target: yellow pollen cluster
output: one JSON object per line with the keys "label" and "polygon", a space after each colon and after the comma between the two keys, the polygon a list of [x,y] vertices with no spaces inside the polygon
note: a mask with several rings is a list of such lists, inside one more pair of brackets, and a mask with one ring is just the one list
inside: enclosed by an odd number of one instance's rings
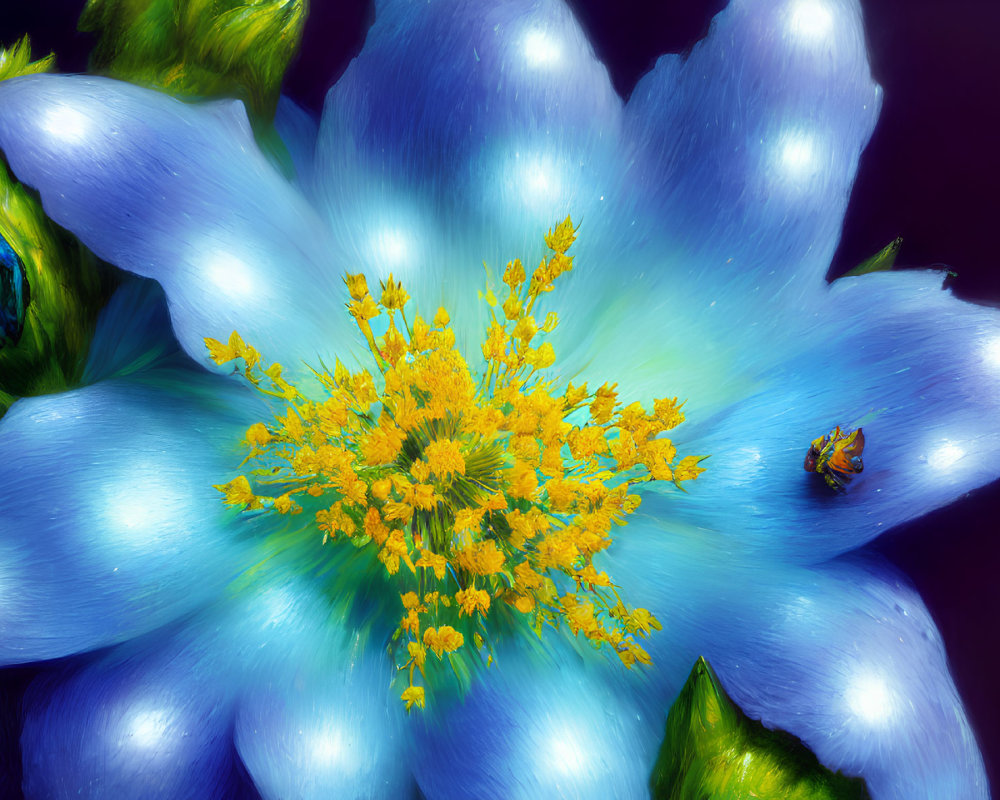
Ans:
{"label": "yellow pollen cluster", "polygon": [[[418,672],[431,687],[430,673],[449,663],[456,674],[468,674],[471,664],[491,661],[491,633],[499,625],[521,625],[542,636],[543,627],[564,624],[597,647],[608,646],[627,667],[651,660],[638,641],[661,625],[647,609],[626,607],[609,575],[595,567],[592,559],[612,543],[612,526],[622,524],[641,502],[629,489],[650,480],[687,481],[703,471],[696,456],[677,458],[676,448],[662,435],[685,420],[676,399],[654,399],[651,413],[639,403],[619,404],[616,383],[595,389],[569,384],[560,391],[542,375],[557,359],[552,344],[541,339],[559,324],[551,311],[540,324],[534,315],[540,299],[573,264],[568,252],[576,233],[569,217],[544,237],[551,254],[528,276],[519,259],[509,263],[502,276],[508,295],[501,305],[491,290],[485,293],[491,318],[481,349],[486,364],[474,374],[457,349],[447,310],[439,308],[429,324],[418,314],[408,320],[404,309],[411,298],[390,275],[376,301],[363,275],[346,275],[349,307],[378,369],[351,371],[338,361],[333,372],[314,371],[326,396],[311,400],[283,378],[280,364],[269,365],[234,332],[227,343],[205,339],[210,355],[219,364],[242,358],[246,378],[262,393],[280,400],[284,408],[270,423],[256,422],[245,436],[254,484],[278,488],[270,493],[256,490],[246,474],[218,487],[228,505],[289,515],[308,510],[323,541],[366,549],[398,586],[401,614],[391,645],[400,673],[409,676],[401,698],[408,708],[425,706],[425,686],[414,683]],[[377,336],[371,321],[385,314]]]}

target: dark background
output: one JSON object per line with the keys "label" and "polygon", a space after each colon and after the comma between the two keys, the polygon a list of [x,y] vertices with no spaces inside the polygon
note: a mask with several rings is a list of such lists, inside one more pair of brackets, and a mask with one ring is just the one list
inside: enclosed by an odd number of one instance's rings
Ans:
{"label": "dark background", "polygon": [[[951,285],[957,297],[1000,307],[1000,265],[996,264],[994,234],[1000,227],[1000,61],[990,52],[1000,35],[1000,2],[985,0],[862,0],[873,74],[885,91],[881,118],[861,162],[839,246],[827,277],[833,279],[898,236],[904,238],[896,265],[918,267],[946,264],[958,274]],[[995,577],[1000,563],[999,482],[969,494],[953,505],[893,531],[871,546],[899,565],[916,584],[944,636],[954,676],[979,739],[992,785],[1000,785],[1000,685],[995,679],[1000,592]],[[711,17],[727,4],[722,0],[568,0],[610,71],[615,87],[626,98],[640,75],[651,67],[659,53],[684,51],[706,34]],[[286,93],[318,113],[325,91],[360,48],[375,13],[367,0],[314,0],[302,50],[286,80]],[[76,33],[74,25],[85,0],[0,0],[0,43],[9,44],[23,33],[30,33],[36,54],[56,51],[60,71],[83,71],[93,39]],[[35,674],[33,669],[0,670],[0,688],[7,687],[6,698],[0,702],[0,755],[0,772],[19,770],[15,753],[1,745],[16,739],[18,690]]]}

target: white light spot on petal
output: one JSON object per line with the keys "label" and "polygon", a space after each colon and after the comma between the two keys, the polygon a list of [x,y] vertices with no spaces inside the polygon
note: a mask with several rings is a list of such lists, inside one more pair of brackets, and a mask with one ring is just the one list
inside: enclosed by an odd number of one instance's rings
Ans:
{"label": "white light spot on petal", "polygon": [[928,458],[928,462],[930,466],[936,469],[947,469],[951,467],[965,456],[965,451],[960,447],[950,442],[946,442],[932,451]]}
{"label": "white light spot on petal", "polygon": [[538,751],[538,756],[543,764],[549,769],[563,775],[578,775],[586,769],[587,764],[586,751],[581,742],[577,731],[567,726],[556,731],[548,740],[549,748]]}
{"label": "white light spot on petal", "polygon": [[247,297],[254,293],[256,285],[250,265],[228,252],[216,252],[210,256],[205,264],[205,274],[213,285],[230,297],[237,296]]}
{"label": "white light spot on petal", "polygon": [[561,49],[558,42],[542,31],[533,29],[526,32],[522,40],[522,48],[525,58],[530,65],[537,67],[552,66],[561,59]]}
{"label": "white light spot on petal", "polygon": [[143,749],[154,749],[163,742],[169,721],[169,713],[163,710],[155,710],[144,709],[133,713],[128,717],[126,725],[126,741],[135,747]]}
{"label": "white light spot on petal", "polygon": [[997,337],[987,342],[984,348],[983,353],[985,359],[989,365],[996,368],[1000,368],[1000,337]]}
{"label": "white light spot on petal", "polygon": [[313,770],[322,770],[342,775],[356,774],[361,766],[356,743],[351,735],[346,735],[343,727],[332,725],[325,725],[306,734],[305,744],[308,749],[305,764]]}
{"label": "white light spot on petal", "polygon": [[311,753],[314,760],[318,763],[326,765],[341,761],[343,756],[343,745],[339,732],[323,732],[312,737]]}
{"label": "white light spot on petal", "polygon": [[525,159],[522,164],[519,176],[513,178],[512,183],[515,187],[519,186],[523,200],[533,207],[546,206],[558,200],[562,187],[559,173],[548,159],[543,158]]}
{"label": "white light spot on petal", "polygon": [[790,5],[789,12],[788,30],[798,40],[809,43],[821,41],[829,35],[833,26],[833,16],[826,4],[817,0],[797,0]]}
{"label": "white light spot on petal", "polygon": [[176,521],[180,512],[190,504],[173,477],[165,475],[152,464],[130,464],[126,471],[111,477],[107,484],[101,507],[108,523],[108,532],[119,541],[132,543],[145,547],[156,541],[164,538],[160,529],[166,527],[176,536],[177,530]]}
{"label": "white light spot on petal", "polygon": [[63,106],[55,106],[46,112],[41,123],[43,130],[55,137],[71,143],[79,142],[86,138],[92,127],[90,119],[84,114],[76,109]]}
{"label": "white light spot on petal", "polygon": [[878,675],[871,673],[863,673],[856,676],[847,689],[845,696],[846,701],[850,710],[853,714],[869,724],[883,724],[893,715],[894,706],[891,694],[884,680]]}
{"label": "white light spot on petal", "polygon": [[403,266],[412,247],[411,239],[402,229],[394,228],[384,228],[372,237],[372,249],[375,259],[390,266]]}
{"label": "white light spot on petal", "polygon": [[781,146],[780,155],[780,163],[785,174],[793,178],[802,176],[808,173],[814,165],[815,160],[814,145],[812,138],[806,135],[796,135],[785,139]]}

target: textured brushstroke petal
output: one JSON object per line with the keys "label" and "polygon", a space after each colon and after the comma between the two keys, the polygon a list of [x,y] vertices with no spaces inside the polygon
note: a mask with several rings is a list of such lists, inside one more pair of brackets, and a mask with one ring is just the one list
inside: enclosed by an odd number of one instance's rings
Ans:
{"label": "textured brushstroke petal", "polygon": [[163,94],[111,80],[80,76],[32,76],[0,84],[0,147],[18,178],[40,191],[46,212],[103,258],[120,267],[157,280],[167,292],[174,329],[182,346],[199,362],[207,362],[202,337],[225,339],[234,328],[272,360],[286,359],[291,369],[329,355],[323,348],[339,342],[349,322],[339,310],[342,290],[338,274],[348,265],[333,252],[324,227],[297,190],[281,177],[257,148],[242,105],[235,101],[192,106]]}
{"label": "textured brushstroke petal", "polygon": [[859,156],[875,124],[880,104],[880,91],[869,75],[860,5],[854,0],[736,0],[714,19],[708,36],[686,57],[667,55],[638,84],[627,105],[628,131],[638,147],[624,184],[659,241],[684,256],[678,268],[703,272],[718,285],[746,295],[756,287],[769,293],[796,282],[820,283],[835,248]]}
{"label": "textured brushstroke petal", "polygon": [[592,250],[581,249],[569,284],[574,315],[555,333],[554,344],[569,374],[600,381],[613,369],[633,387],[656,384],[691,400],[691,408],[717,408],[740,397],[747,387],[746,361],[767,357],[775,342],[791,338],[787,314],[806,315],[825,301],[823,277],[836,246],[860,152],[875,124],[881,93],[869,75],[860,9],[855,0],[741,0],[729,3],[689,56],[665,55],[639,83],[625,108],[620,181],[608,200],[606,218],[594,226],[592,217],[582,217],[581,244],[596,235]]}
{"label": "textured brushstroke petal", "polygon": [[326,98],[316,162],[321,202],[339,245],[358,266],[383,278],[390,270],[405,279],[425,315],[444,300],[460,326],[468,314],[477,320],[476,290],[484,287],[483,260],[496,270],[513,257],[533,258],[541,243],[541,233],[571,212],[600,224],[604,199],[620,172],[616,154],[622,122],[622,105],[571,12],[556,0],[509,0],[489,6],[424,4],[392,0],[380,4],[363,50]]}
{"label": "textured brushstroke petal", "polygon": [[634,602],[649,607],[665,627],[647,641],[655,666],[648,674],[633,676],[636,708],[668,708],[698,656],[703,655],[715,668],[726,690],[748,715],[800,737],[828,768],[864,777],[875,800],[930,800],[941,797],[983,800],[989,796],[982,760],[948,669],[943,643],[916,592],[881,558],[851,556],[849,560],[808,568],[735,558],[727,541],[703,531],[638,524],[629,526],[610,551],[605,566]]}
{"label": "textured brushstroke petal", "polygon": [[19,663],[64,655],[125,640],[155,628],[210,599],[246,564],[245,538],[251,530],[224,506],[212,485],[228,481],[239,462],[237,446],[253,416],[261,411],[249,393],[225,379],[188,366],[168,364],[62,394],[19,400],[0,422],[0,462],[6,471],[0,494],[0,586],[4,587],[0,663]]}
{"label": "textured brushstroke petal", "polygon": [[263,797],[410,797],[414,788],[402,747],[407,724],[396,692],[390,688],[395,671],[384,655],[384,639],[359,635],[332,607],[329,596],[310,578],[280,565],[281,557],[259,565],[234,585],[232,593],[216,607],[203,613],[188,635],[202,644],[214,670],[238,698],[233,730],[235,745],[246,769]]}
{"label": "textured brushstroke petal", "polygon": [[191,800],[232,796],[236,757],[230,736],[233,698],[226,674],[211,669],[201,644],[186,638],[178,640],[161,633],[121,647],[82,670],[67,669],[37,680],[29,689],[24,702],[25,716],[22,742],[25,797],[34,798],[99,798]]}
{"label": "textured brushstroke petal", "polygon": [[[707,472],[691,485],[683,498],[650,501],[646,511],[720,532],[741,548],[765,548],[774,555],[814,562],[854,548],[894,526],[929,512],[1000,475],[1000,314],[995,310],[960,302],[941,289],[939,272],[878,273],[839,281],[831,286],[822,305],[790,321],[790,335],[765,352],[747,377],[746,398],[709,417],[693,404],[687,407],[690,422],[673,432],[685,452],[711,453]],[[809,443],[839,425],[845,429],[863,426],[865,434],[864,469],[842,493],[831,491],[819,476],[802,469]]]}
{"label": "textured brushstroke petal", "polygon": [[411,720],[411,724],[424,725],[413,737],[415,775],[427,800],[445,800],[472,797],[500,797],[521,800],[543,797],[590,798],[648,798],[648,777],[656,752],[656,743],[616,680],[603,681],[609,666],[603,661],[575,651],[556,634],[539,649],[526,640],[499,650],[495,662],[465,698],[448,707],[426,709],[424,720]]}
{"label": "textured brushstroke petal", "polygon": [[329,608],[318,598],[308,602],[309,593],[291,584],[276,586],[263,595],[256,614],[265,608],[275,621],[268,654],[246,653],[255,680],[241,701],[235,723],[235,743],[244,764],[263,798],[408,797],[415,794],[403,743],[410,730],[398,693],[391,685],[395,671],[381,644],[350,636],[332,621]]}

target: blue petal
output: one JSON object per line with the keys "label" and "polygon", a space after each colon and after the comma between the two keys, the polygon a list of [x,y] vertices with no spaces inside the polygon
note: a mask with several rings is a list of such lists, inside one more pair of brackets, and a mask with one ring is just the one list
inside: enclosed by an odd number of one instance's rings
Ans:
{"label": "blue petal", "polygon": [[[541,249],[541,233],[570,212],[600,226],[605,198],[622,171],[618,153],[623,107],[570,11],[557,0],[508,0],[488,7],[401,2],[381,2],[363,51],[329,93],[322,117],[317,157],[321,201],[340,248],[370,274],[403,276],[426,317],[443,301],[460,325],[483,285],[482,261],[497,269],[516,256],[529,263]],[[475,345],[477,316],[468,329]]]}
{"label": "blue petal", "polygon": [[[892,527],[945,504],[1000,475],[1000,433],[994,423],[1000,413],[1000,313],[958,301],[940,289],[940,274],[909,272],[871,275],[835,282],[820,305],[789,320],[789,335],[761,353],[755,370],[746,378],[746,397],[714,415],[707,415],[693,403],[686,407],[690,421],[673,433],[685,453],[711,454],[704,474],[688,488],[688,496],[651,500],[646,511],[723,533],[739,548],[763,548],[776,555],[814,562],[854,548]],[[864,470],[842,494],[831,491],[818,476],[804,471],[803,462],[809,443],[836,427],[865,428]]]}
{"label": "blue petal", "polygon": [[688,57],[666,56],[638,84],[627,107],[628,131],[639,146],[626,183],[659,241],[685,257],[677,266],[696,269],[719,288],[734,280],[740,293],[749,294],[756,287],[767,294],[798,280],[818,285],[825,273],[839,236],[841,223],[859,156],[877,119],[881,93],[869,75],[861,13],[857,0],[736,0],[714,19],[709,35]]}
{"label": "blue petal", "polygon": [[252,586],[227,603],[214,626],[209,619],[201,625],[202,637],[219,655],[226,680],[242,687],[234,731],[236,748],[256,786],[264,798],[407,797],[414,792],[402,742],[408,728],[398,692],[390,687],[395,671],[384,655],[384,640],[375,641],[346,628],[332,613],[328,599],[304,578],[291,576],[280,569],[254,573]]}
{"label": "blue petal", "polygon": [[276,172],[257,148],[242,105],[235,101],[192,106],[163,94],[111,80],[80,76],[37,75],[6,81],[0,87],[0,145],[17,177],[40,191],[46,212],[103,258],[120,267],[157,280],[167,292],[174,329],[182,346],[199,362],[208,362],[202,337],[224,339],[236,328],[270,360],[291,360],[286,366],[298,369],[300,357],[313,363],[329,354],[324,348],[340,342],[349,321],[339,309],[343,287],[338,277],[349,264],[336,256],[323,225],[299,193]]}
{"label": "blue petal", "polygon": [[0,459],[5,475],[0,491],[0,577],[4,590],[3,635],[0,639],[0,663],[16,663],[60,656],[121,641],[160,626],[211,598],[246,565],[249,528],[223,507],[214,485],[229,480],[238,461],[237,447],[250,420],[261,412],[253,398],[229,381],[192,368],[167,364],[62,394],[19,400],[0,422]]}
{"label": "blue petal", "polygon": [[153,635],[140,644],[123,646],[81,671],[68,669],[33,683],[24,699],[25,720],[22,738],[24,790],[27,797],[189,800],[231,797],[236,761],[230,736],[233,696],[226,686],[225,676],[206,668],[203,650],[192,642]]}
{"label": "blue petal", "polygon": [[[286,659],[264,684],[254,687],[241,704],[235,727],[235,742],[245,765],[263,798],[408,797],[414,794],[414,781],[410,774],[402,743],[408,725],[398,693],[389,688],[395,669],[381,653],[382,648],[373,645],[367,648],[330,648],[318,658],[298,660]],[[316,630],[312,642],[329,642],[329,637]]]}
{"label": "blue petal", "polygon": [[728,693],[750,716],[802,738],[826,766],[866,778],[874,800],[914,800],[950,797],[977,800],[989,797],[983,763],[948,670],[946,654],[932,620],[916,593],[880,558],[859,558],[808,569],[734,557],[726,540],[702,531],[637,524],[628,526],[612,547],[604,567],[628,594],[627,601],[651,608],[665,628],[647,641],[655,666],[647,676],[635,675],[634,694],[638,707],[667,708],[699,654],[711,661]]}
{"label": "blue petal", "polygon": [[543,797],[592,798],[648,798],[648,779],[662,729],[662,719],[636,707],[621,686],[602,679],[609,665],[576,652],[551,631],[550,638],[542,652],[535,652],[528,641],[499,650],[494,666],[485,672],[466,698],[445,709],[428,708],[425,724],[413,719],[414,771],[427,800],[476,797],[498,797],[528,800]]}

